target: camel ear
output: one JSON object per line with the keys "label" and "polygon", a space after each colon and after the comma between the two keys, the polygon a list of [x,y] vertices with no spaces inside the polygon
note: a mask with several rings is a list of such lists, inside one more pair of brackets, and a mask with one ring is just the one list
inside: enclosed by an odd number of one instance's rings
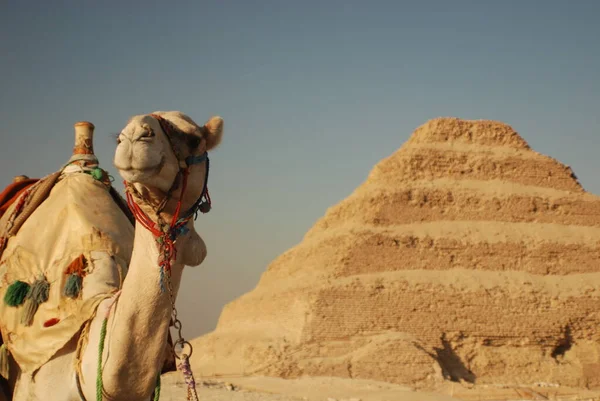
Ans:
{"label": "camel ear", "polygon": [[204,128],[204,136],[206,140],[207,151],[212,149],[216,147],[220,144],[222,138],[223,132],[223,119],[218,116],[213,116],[205,123]]}
{"label": "camel ear", "polygon": [[199,265],[203,262],[207,255],[207,251],[206,244],[193,227],[188,234],[190,237],[186,246],[182,249],[181,262],[185,265],[193,267]]}

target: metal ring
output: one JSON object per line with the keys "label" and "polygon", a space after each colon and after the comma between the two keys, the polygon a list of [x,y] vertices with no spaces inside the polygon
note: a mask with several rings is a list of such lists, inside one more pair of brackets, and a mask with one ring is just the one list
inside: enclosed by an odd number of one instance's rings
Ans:
{"label": "metal ring", "polygon": [[[191,344],[187,341],[182,339],[179,339],[174,343],[173,348],[174,354],[177,359],[182,359],[183,356],[190,358],[193,352],[193,348]],[[181,345],[182,357],[179,356],[177,352],[177,347]],[[184,350],[186,345],[188,346],[190,351],[189,354],[187,354],[183,353]]]}

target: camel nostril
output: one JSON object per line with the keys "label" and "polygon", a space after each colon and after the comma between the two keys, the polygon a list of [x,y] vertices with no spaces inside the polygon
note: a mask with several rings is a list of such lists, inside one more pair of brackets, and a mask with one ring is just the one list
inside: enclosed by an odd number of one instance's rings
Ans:
{"label": "camel nostril", "polygon": [[140,135],[139,140],[147,140],[152,138],[155,137],[155,134],[153,130],[151,128]]}

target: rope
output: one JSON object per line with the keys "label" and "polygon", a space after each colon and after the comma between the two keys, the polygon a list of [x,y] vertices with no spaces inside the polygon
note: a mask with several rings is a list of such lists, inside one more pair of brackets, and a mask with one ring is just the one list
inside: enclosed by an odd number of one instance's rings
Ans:
{"label": "rope", "polygon": [[156,388],[155,386],[153,401],[159,401],[161,389],[161,378],[160,371],[157,378]]}
{"label": "rope", "polygon": [[115,293],[114,297],[108,306],[104,320],[103,319],[100,335],[99,347],[98,362],[97,370],[96,389],[96,401],[102,401],[103,391],[102,364],[102,359],[104,348],[105,340],[107,332],[107,327],[108,321],[112,307],[120,295],[121,291],[120,290]]}
{"label": "rope", "polygon": [[179,367],[183,374],[187,385],[188,386],[187,391],[187,399],[189,400],[198,401],[198,396],[196,392],[196,385],[194,377],[189,363],[189,359],[188,355],[183,354],[182,357],[182,361],[179,366]]}
{"label": "rope", "polygon": [[89,175],[97,181],[101,182],[108,187],[112,187],[112,182],[114,181],[114,177],[110,176],[108,172],[99,167],[99,163],[95,155],[91,154],[75,154],[69,160],[61,169],[62,174],[79,173],[84,173]]}
{"label": "rope", "polygon": [[[164,281],[166,273],[170,278],[172,262],[176,259],[176,252],[175,241],[177,235],[190,219],[191,215],[186,218],[180,219],[182,199],[187,187],[188,176],[189,172],[188,169],[183,169],[182,187],[179,199],[177,203],[176,209],[166,230],[162,228],[163,224],[157,224],[146,214],[134,200],[131,191],[126,191],[127,202],[133,214],[143,227],[150,231],[156,239],[161,251],[161,259],[159,263],[161,270],[161,292],[165,291]],[[126,188],[133,190],[136,188],[124,181]]]}
{"label": "rope", "polygon": [[[121,292],[119,289],[115,294],[111,302],[108,306],[105,317],[102,323],[100,335],[98,355],[97,375],[96,382],[96,401],[103,401],[103,379],[102,374],[103,370],[102,365],[102,360],[107,330],[108,321],[112,307],[117,300]],[[161,382],[160,371],[159,371],[154,392],[153,401],[159,401],[161,386]]]}
{"label": "rope", "polygon": [[65,165],[66,166],[77,161],[82,161],[93,162],[98,163],[98,160],[96,156],[92,154],[76,154],[72,156],[71,157]]}
{"label": "rope", "polygon": [[96,401],[102,401],[103,395],[103,390],[102,367],[102,359],[104,348],[105,339],[107,331],[108,315],[103,321],[100,336],[97,373],[96,388]]}

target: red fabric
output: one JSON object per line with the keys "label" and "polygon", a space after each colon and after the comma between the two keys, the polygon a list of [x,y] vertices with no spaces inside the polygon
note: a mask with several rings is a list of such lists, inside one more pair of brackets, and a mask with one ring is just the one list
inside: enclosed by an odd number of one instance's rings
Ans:
{"label": "red fabric", "polygon": [[36,183],[40,179],[27,179],[22,181],[13,183],[6,187],[2,193],[0,193],[0,218],[7,210],[18,198],[22,193],[32,185]]}
{"label": "red fabric", "polygon": [[45,328],[54,326],[55,325],[59,322],[60,322],[60,319],[58,318],[52,318],[45,322],[44,323],[43,325]]}

